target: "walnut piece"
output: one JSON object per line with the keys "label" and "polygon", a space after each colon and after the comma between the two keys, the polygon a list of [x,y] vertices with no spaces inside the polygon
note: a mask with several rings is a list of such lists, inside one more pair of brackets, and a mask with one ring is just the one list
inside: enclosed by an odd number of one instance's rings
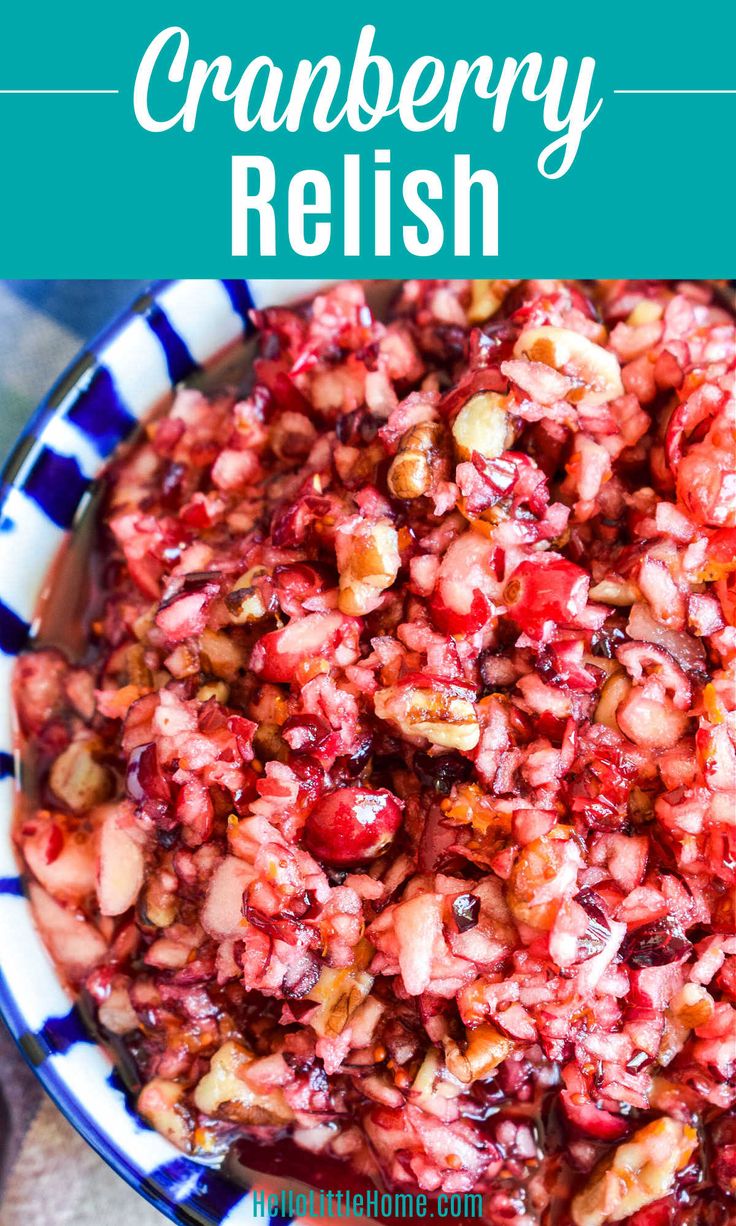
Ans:
{"label": "walnut piece", "polygon": [[459,460],[469,460],[475,451],[489,460],[500,456],[513,440],[513,433],[509,425],[509,418],[506,408],[506,397],[492,392],[482,392],[474,396],[462,407],[452,426],[452,432]]}
{"label": "walnut piece", "polygon": [[387,479],[390,490],[395,497],[406,500],[417,498],[430,492],[434,483],[436,465],[442,460],[445,447],[444,428],[440,422],[421,422],[410,428],[401,438],[398,451],[392,462]]}
{"label": "walnut piece", "polygon": [[395,724],[407,737],[422,737],[436,745],[465,752],[475,748],[481,735],[474,703],[468,698],[447,692],[442,689],[419,686],[393,686],[377,691],[374,697],[374,708],[377,716]]}
{"label": "walnut piece", "polygon": [[629,1141],[621,1145],[594,1172],[586,1187],[572,1201],[572,1219],[576,1226],[603,1226],[607,1223],[620,1222],[644,1207],[666,1196],[672,1189],[677,1172],[687,1164],[696,1146],[696,1129],[664,1115],[636,1132]]}
{"label": "walnut piece", "polygon": [[195,1106],[208,1115],[218,1115],[238,1123],[251,1125],[280,1124],[289,1122],[294,1116],[284,1097],[283,1092],[278,1086],[268,1091],[250,1085],[247,1080],[248,1070],[254,1063],[254,1057],[245,1047],[233,1040],[227,1040],[212,1058],[209,1071],[199,1082],[194,1093]]}
{"label": "walnut piece", "polygon": [[350,616],[365,615],[379,606],[383,591],[394,583],[400,566],[397,531],[389,519],[382,519],[371,522],[351,522],[337,532],[336,549],[339,577],[339,591],[338,606],[341,612]]}
{"label": "walnut piece", "polygon": [[516,341],[513,353],[515,358],[525,357],[548,366],[571,379],[578,385],[568,393],[567,399],[573,402],[585,399],[589,405],[602,405],[624,393],[618,359],[615,355],[574,330],[550,326],[525,329]]}
{"label": "walnut piece", "polygon": [[453,1040],[447,1040],[445,1047],[445,1061],[448,1071],[462,1083],[467,1084],[486,1078],[510,1055],[514,1048],[513,1042],[504,1036],[491,1024],[483,1024],[467,1033],[467,1042],[464,1050]]}

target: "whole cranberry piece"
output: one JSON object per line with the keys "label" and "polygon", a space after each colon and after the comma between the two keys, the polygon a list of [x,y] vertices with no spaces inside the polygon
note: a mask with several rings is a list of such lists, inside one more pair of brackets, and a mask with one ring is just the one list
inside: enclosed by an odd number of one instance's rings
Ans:
{"label": "whole cranberry piece", "polygon": [[307,818],[304,833],[304,840],[309,850],[316,858],[332,865],[346,867],[360,864],[376,857],[387,847],[398,831],[402,816],[401,802],[387,789],[375,790],[363,787],[344,787],[336,790],[317,802]]}

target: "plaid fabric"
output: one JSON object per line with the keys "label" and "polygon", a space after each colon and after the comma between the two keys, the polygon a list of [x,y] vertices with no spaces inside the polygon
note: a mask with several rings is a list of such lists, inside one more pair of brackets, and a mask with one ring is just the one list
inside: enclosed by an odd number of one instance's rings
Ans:
{"label": "plaid fabric", "polygon": [[[97,1226],[101,1220],[112,1226],[161,1226],[165,1219],[126,1186],[72,1129],[40,1089],[0,1022],[0,1226]],[[0,281],[0,459],[4,459],[39,401],[80,348],[100,330],[139,293],[145,283],[135,281]]]}
{"label": "plaid fabric", "polygon": [[95,336],[118,312],[126,307],[144,287],[145,283],[138,281],[0,281],[0,459],[4,459],[20,431],[42,397],[82,346]]}

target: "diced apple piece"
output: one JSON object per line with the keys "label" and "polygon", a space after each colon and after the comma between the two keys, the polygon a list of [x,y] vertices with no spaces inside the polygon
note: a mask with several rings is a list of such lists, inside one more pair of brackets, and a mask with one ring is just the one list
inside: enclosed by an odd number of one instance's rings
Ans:
{"label": "diced apple piece", "polygon": [[137,1105],[139,1113],[160,1133],[186,1154],[192,1150],[192,1125],[189,1115],[181,1101],[184,1095],[184,1086],[174,1081],[161,1078],[154,1078],[143,1089],[139,1095]]}
{"label": "diced apple piece", "polygon": [[233,856],[227,856],[215,871],[210,883],[208,892],[201,916],[201,922],[206,931],[212,936],[220,940],[237,935],[243,936],[245,931],[242,907],[244,891],[252,878],[252,869],[244,862]]}
{"label": "diced apple piece", "polygon": [[120,806],[110,806],[103,820],[100,833],[97,885],[98,901],[101,913],[106,916],[115,916],[123,914],[136,902],[144,880],[144,855],[128,805]]}
{"label": "diced apple piece", "polygon": [[101,933],[75,911],[64,907],[56,901],[40,886],[34,883],[30,887],[30,897],[34,916],[50,954],[70,979],[76,982],[97,965],[107,953],[107,945]]}

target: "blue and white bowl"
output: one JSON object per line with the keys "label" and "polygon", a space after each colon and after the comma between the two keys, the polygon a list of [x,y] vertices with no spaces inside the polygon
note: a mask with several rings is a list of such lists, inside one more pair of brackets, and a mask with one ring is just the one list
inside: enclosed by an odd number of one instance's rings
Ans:
{"label": "blue and white bowl", "polygon": [[323,282],[216,280],[158,282],[73,363],[37,410],[4,468],[0,490],[0,1013],[40,1081],[73,1126],[118,1173],[171,1220],[193,1226],[249,1226],[254,1220],[251,1196],[215,1170],[184,1156],[134,1115],[110,1061],[91,1039],[59,980],[35,928],[11,845],[11,828],[15,799],[13,715],[10,694],[14,661],[33,631],[34,612],[58,549],[88,503],[91,485],[115,449],[182,379],[211,364],[248,335],[250,307],[284,304],[317,290]]}

